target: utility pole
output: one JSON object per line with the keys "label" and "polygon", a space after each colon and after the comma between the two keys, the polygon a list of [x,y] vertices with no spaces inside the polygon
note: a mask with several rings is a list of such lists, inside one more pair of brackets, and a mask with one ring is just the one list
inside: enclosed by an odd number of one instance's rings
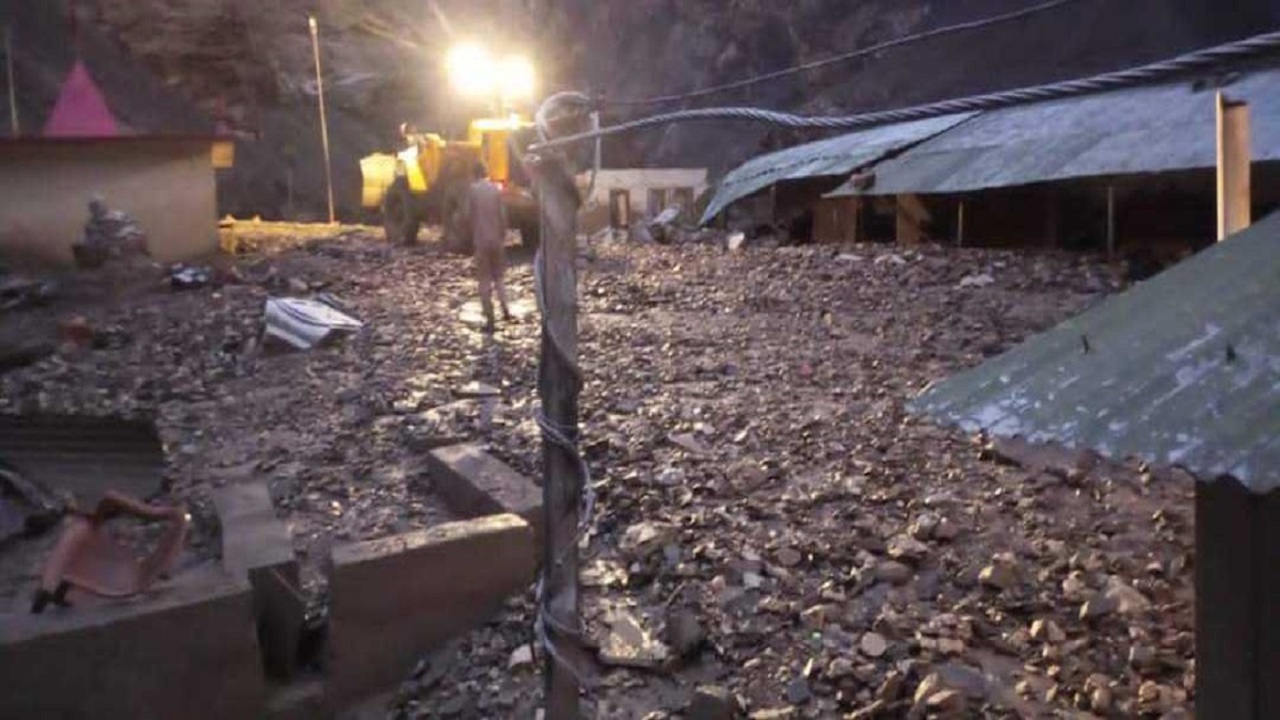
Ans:
{"label": "utility pole", "polygon": [[542,591],[542,624],[549,638],[545,677],[548,720],[580,720],[579,681],[574,667],[567,665],[571,646],[580,647],[581,627],[578,604],[578,536],[580,505],[585,480],[576,447],[578,436],[578,397],[581,381],[578,365],[577,292],[577,237],[576,218],[580,202],[577,188],[562,162],[556,155],[538,161],[533,172],[540,200],[542,236],[539,263],[542,340],[538,387],[543,412],[544,506],[546,535]]}
{"label": "utility pole", "polygon": [[329,224],[336,224],[336,218],[332,178],[330,152],[321,64],[318,37],[318,25],[314,16],[309,16],[309,24],[315,62],[316,75],[319,103],[319,108],[328,199]]}
{"label": "utility pole", "polygon": [[17,106],[13,55],[12,34],[11,28],[6,26],[4,35],[6,64],[8,98],[10,110],[11,132],[12,137],[18,137],[21,133]]}

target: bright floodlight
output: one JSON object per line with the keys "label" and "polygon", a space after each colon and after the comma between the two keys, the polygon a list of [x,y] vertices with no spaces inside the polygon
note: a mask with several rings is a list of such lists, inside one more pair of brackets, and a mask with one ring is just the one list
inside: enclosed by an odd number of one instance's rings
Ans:
{"label": "bright floodlight", "polygon": [[494,62],[484,48],[471,44],[464,44],[453,48],[448,55],[446,63],[450,81],[456,90],[465,94],[476,96],[491,94],[498,88],[498,74]]}
{"label": "bright floodlight", "polygon": [[518,57],[510,57],[504,61],[501,72],[501,91],[503,96],[510,99],[529,99],[533,97],[536,83],[535,71],[532,64],[526,59]]}

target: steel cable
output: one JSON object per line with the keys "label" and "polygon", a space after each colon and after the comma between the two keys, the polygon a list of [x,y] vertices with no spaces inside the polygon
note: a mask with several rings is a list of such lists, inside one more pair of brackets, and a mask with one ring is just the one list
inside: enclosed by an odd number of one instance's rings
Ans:
{"label": "steel cable", "polygon": [[535,152],[661,125],[700,121],[730,121],[761,122],[794,129],[835,130],[851,130],[891,123],[926,119],[958,113],[991,110],[1027,103],[1060,99],[1124,88],[1168,79],[1195,71],[1210,69],[1231,62],[1259,57],[1280,50],[1280,30],[1186,54],[1167,60],[1129,69],[1078,79],[943,101],[894,110],[878,111],[848,116],[815,117],[747,107],[701,108],[656,115],[592,131],[542,140],[530,149]]}
{"label": "steel cable", "polygon": [[737,81],[685,93],[636,99],[617,99],[601,98],[601,104],[607,106],[637,106],[667,104],[697,99],[741,89],[849,61],[901,46],[955,33],[980,29],[1043,13],[1081,0],[1053,0],[1032,7],[982,19],[943,27],[906,36],[821,60],[803,64]]}

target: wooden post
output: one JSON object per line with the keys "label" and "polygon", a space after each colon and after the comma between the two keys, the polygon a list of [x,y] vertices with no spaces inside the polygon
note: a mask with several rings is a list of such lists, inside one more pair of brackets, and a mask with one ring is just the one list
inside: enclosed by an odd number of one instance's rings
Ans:
{"label": "wooden post", "polygon": [[327,121],[318,37],[318,25],[314,16],[309,16],[309,25],[313,48],[317,85],[324,160],[328,199],[329,224],[336,224],[336,217],[331,167],[330,148],[327,127]]}
{"label": "wooden post", "polygon": [[924,241],[924,226],[931,221],[931,216],[927,208],[917,195],[910,194],[896,195],[896,239],[899,244],[914,245]]}
{"label": "wooden post", "polygon": [[1114,185],[1108,185],[1107,190],[1106,249],[1108,259],[1114,259],[1116,251],[1116,221],[1115,190]]}
{"label": "wooden post", "polygon": [[962,198],[958,203],[957,218],[957,231],[956,235],[958,247],[964,247],[965,229],[965,202]]}
{"label": "wooden post", "polygon": [[1280,561],[1280,493],[1257,494],[1228,477],[1196,485],[1195,507],[1196,716],[1232,720],[1262,720],[1280,717],[1280,684],[1275,681],[1280,674],[1280,577],[1274,571]]}
{"label": "wooden post", "polygon": [[[537,164],[534,175],[541,207],[542,240],[538,259],[543,317],[539,388],[544,419],[571,441],[577,442],[579,376],[577,368],[577,236],[576,222],[580,200],[571,176],[558,159],[543,159]],[[546,535],[543,574],[543,592],[547,610],[555,619],[555,623],[543,623],[555,643],[559,627],[574,633],[581,633],[578,605],[578,541],[579,506],[584,480],[575,452],[549,439],[544,431],[543,455],[545,476],[543,486]],[[570,668],[561,665],[553,653],[547,653],[545,681],[548,720],[579,720],[579,681]]]}
{"label": "wooden post", "polygon": [[1218,241],[1248,227],[1251,223],[1251,140],[1249,108],[1245,102],[1228,100],[1220,91],[1217,95],[1217,187],[1218,209]]}

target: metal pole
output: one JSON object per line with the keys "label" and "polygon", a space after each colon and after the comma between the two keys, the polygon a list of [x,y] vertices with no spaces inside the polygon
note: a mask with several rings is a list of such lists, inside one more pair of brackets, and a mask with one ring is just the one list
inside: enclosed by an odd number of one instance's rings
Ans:
{"label": "metal pole", "polygon": [[962,198],[959,202],[957,214],[957,247],[964,247],[965,229],[965,202]]}
{"label": "metal pole", "polygon": [[329,223],[336,224],[336,218],[332,178],[330,152],[321,65],[318,38],[318,25],[314,16],[309,16],[309,24],[315,63],[319,103],[319,109],[322,137],[328,199]]}
{"label": "metal pole", "polygon": [[10,110],[11,128],[11,135],[16,138],[21,134],[18,110],[16,103],[16,93],[12,44],[12,33],[10,27],[5,27],[5,48],[8,96]]}
{"label": "metal pole", "polygon": [[[569,646],[579,646],[581,629],[578,608],[578,551],[579,506],[584,480],[576,451],[580,378],[578,369],[577,335],[576,220],[580,199],[572,178],[558,159],[543,159],[533,172],[541,205],[542,241],[538,260],[543,320],[539,386],[542,408],[548,428],[544,428],[544,505],[546,533],[542,588],[544,607],[539,610],[551,616],[551,621],[543,621],[551,642],[546,661],[546,699],[548,720],[579,720],[579,682],[573,668],[562,663],[568,659]],[[551,430],[570,443],[557,442],[551,438]]]}

